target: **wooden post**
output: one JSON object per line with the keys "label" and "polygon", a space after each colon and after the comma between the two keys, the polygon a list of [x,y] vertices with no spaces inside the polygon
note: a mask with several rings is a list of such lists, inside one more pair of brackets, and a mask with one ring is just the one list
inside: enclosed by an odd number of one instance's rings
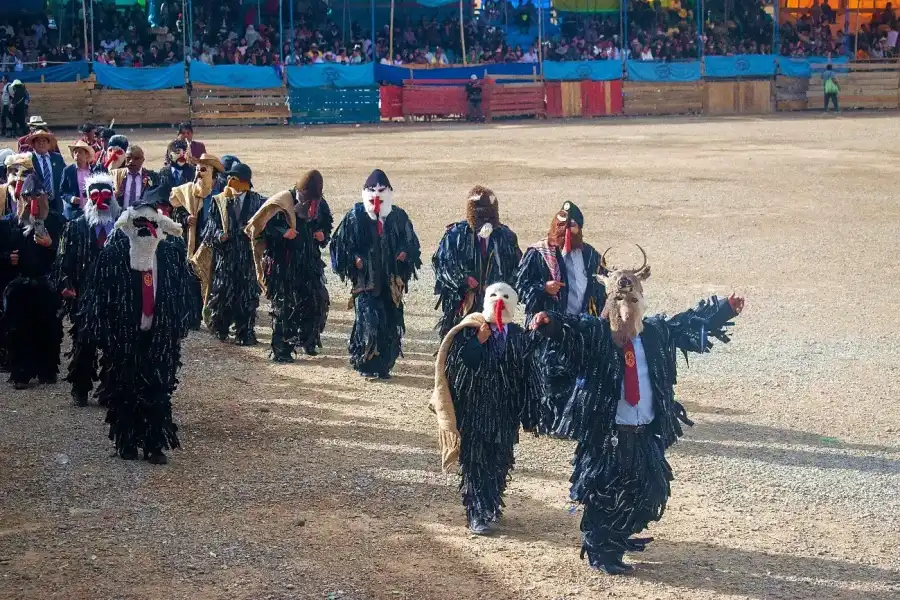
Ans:
{"label": "wooden post", "polygon": [[853,61],[857,60],[858,45],[858,41],[860,22],[860,7],[861,5],[860,0],[857,0],[856,24],[855,28],[854,45],[854,54],[852,58]]}
{"label": "wooden post", "polygon": [[393,58],[394,54],[393,52],[394,24],[395,4],[395,0],[391,0],[390,10],[389,51],[388,60],[388,64],[393,64]]}
{"label": "wooden post", "polygon": [[83,16],[83,30],[84,40],[83,44],[84,52],[84,60],[90,60],[90,57],[88,55],[88,37],[87,14],[87,0],[82,0]]}
{"label": "wooden post", "polygon": [[463,0],[460,0],[459,4],[460,26],[461,48],[462,51],[463,65],[467,65],[467,56],[465,42],[465,31],[464,27],[463,6]]}

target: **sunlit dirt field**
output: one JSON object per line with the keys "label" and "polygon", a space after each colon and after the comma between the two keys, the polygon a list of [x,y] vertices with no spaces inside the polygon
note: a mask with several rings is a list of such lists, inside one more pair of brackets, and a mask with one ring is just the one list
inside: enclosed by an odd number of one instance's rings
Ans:
{"label": "sunlit dirt field", "polygon": [[[394,185],[396,202],[411,214],[428,262],[408,297],[405,354],[390,382],[364,382],[347,367],[345,342],[352,320],[345,288],[331,275],[332,308],[322,356],[276,367],[265,345],[250,349],[216,343],[205,331],[189,336],[175,407],[183,447],[165,468],[115,459],[98,406],[75,409],[64,384],[17,393],[5,384],[0,393],[0,599],[333,599],[482,600],[583,598],[895,600],[900,597],[900,302],[900,206],[898,200],[900,121],[892,117],[642,120],[558,123],[313,129],[281,128],[198,130],[197,137],[215,154],[235,153],[253,168],[255,188],[267,195],[286,188],[308,167],[322,170],[328,200],[337,214],[349,209],[371,169],[384,168]],[[678,393],[697,424],[669,454],[677,478],[667,514],[650,532],[657,538],[645,554],[629,555],[635,573],[615,580],[593,572],[579,558],[579,514],[566,503],[571,443],[522,436],[503,522],[490,539],[468,536],[454,476],[440,474],[433,415],[427,410],[436,346],[431,255],[447,224],[463,217],[464,198],[475,183],[495,189],[504,221],[517,232],[523,247],[540,239],[563,200],[575,201],[586,215],[585,239],[598,247],[639,242],[648,252],[654,275],[645,287],[651,311],[675,312],[712,293],[747,295],[747,309],[737,322],[732,343],[680,367]],[[145,149],[150,167],[159,168],[170,131],[124,131]],[[266,344],[270,334],[267,306],[262,305],[257,333]]]}

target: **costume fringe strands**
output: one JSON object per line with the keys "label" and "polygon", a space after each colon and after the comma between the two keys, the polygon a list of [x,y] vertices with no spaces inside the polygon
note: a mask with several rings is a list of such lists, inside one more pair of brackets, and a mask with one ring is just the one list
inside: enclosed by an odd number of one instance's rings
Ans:
{"label": "costume fringe strands", "polygon": [[[383,223],[381,235],[375,220],[368,215],[364,206],[360,201],[347,213],[336,229],[330,248],[332,268],[342,281],[351,280],[356,316],[348,345],[351,365],[360,373],[387,376],[401,353],[401,342],[405,329],[403,309],[403,296],[408,290],[408,283],[422,266],[420,246],[411,221],[403,209],[393,206]],[[407,256],[404,261],[396,260],[402,251]],[[356,258],[362,258],[362,269],[356,266]]]}
{"label": "costume fringe strands", "polygon": [[[434,292],[439,298],[435,308],[441,308],[442,314],[436,326],[442,339],[466,315],[480,310],[484,301],[484,290],[490,285],[497,282],[514,283],[515,275],[522,256],[516,235],[505,225],[495,226],[488,239],[486,248],[482,250],[482,240],[467,221],[461,221],[448,227],[432,259],[436,279]],[[473,289],[467,284],[470,276],[478,282],[478,287]]]}
{"label": "costume fringe strands", "polygon": [[189,277],[184,244],[180,239],[162,239],[156,250],[157,263],[155,300],[151,329],[141,331],[142,311],[142,273],[131,268],[130,239],[117,229],[107,242],[93,270],[87,292],[80,306],[79,318],[84,328],[82,334],[103,353],[99,399],[108,406],[106,421],[109,425],[109,436],[122,456],[142,448],[146,455],[180,447],[176,425],[172,419],[171,397],[178,385],[177,373],[181,365],[181,343],[188,332],[189,300],[184,292]]}
{"label": "costume fringe strands", "polygon": [[582,522],[582,555],[586,554],[591,565],[598,567],[633,547],[627,538],[663,516],[670,491],[671,469],[663,453],[684,434],[680,423],[692,425],[683,406],[675,399],[674,386],[677,380],[676,351],[702,353],[712,349],[711,337],[728,342],[725,328],[735,314],[727,301],[714,298],[670,319],[660,316],[645,318],[640,336],[646,358],[653,395],[654,420],[649,424],[638,429],[616,426],[617,407],[622,395],[624,371],[623,350],[613,342],[609,322],[605,319],[551,313],[551,322],[539,330],[551,338],[572,362],[576,382],[551,433],[577,440],[569,497],[585,506]]}
{"label": "costume fringe strands", "polygon": [[[204,233],[202,242],[212,248],[212,276],[206,307],[209,312],[211,329],[222,340],[228,337],[231,326],[235,327],[235,337],[239,344],[256,344],[254,329],[260,293],[253,256],[252,240],[245,234],[244,229],[250,217],[254,215],[266,199],[251,190],[244,196],[240,215],[236,214],[236,206],[233,199],[226,199],[227,192],[214,197]],[[224,228],[222,214],[223,208],[228,211]]]}

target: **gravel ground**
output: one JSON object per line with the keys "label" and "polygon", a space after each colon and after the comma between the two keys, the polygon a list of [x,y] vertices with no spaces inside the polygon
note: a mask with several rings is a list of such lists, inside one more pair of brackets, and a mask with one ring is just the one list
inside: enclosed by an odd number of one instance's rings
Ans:
{"label": "gravel ground", "polygon": [[[678,394],[698,423],[670,455],[677,478],[669,511],[652,532],[657,539],[629,577],[613,579],[594,574],[578,558],[578,518],[566,501],[571,443],[528,437],[520,445],[504,523],[493,538],[467,536],[454,477],[440,474],[432,415],[424,408],[431,383],[435,312],[430,268],[411,286],[406,352],[391,383],[363,382],[346,367],[345,339],[353,318],[345,307],[346,291],[331,277],[333,307],[322,356],[281,367],[268,362],[265,349],[218,345],[205,333],[191,334],[175,406],[183,447],[164,468],[112,458],[100,408],[72,408],[65,385],[0,395],[0,599],[408,599],[711,598],[875,600],[900,599],[900,410],[896,400],[900,374],[900,319],[893,296],[900,281],[900,209],[891,194],[900,171],[893,158],[900,122],[894,117],[642,120],[572,123],[300,130],[242,129],[197,132],[213,153],[236,153],[254,168],[256,186],[265,194],[286,188],[305,168],[318,167],[325,176],[327,197],[338,214],[349,208],[370,169],[385,168],[429,256],[447,224],[461,217],[464,196],[475,183],[490,185],[499,196],[504,217],[525,245],[539,239],[562,200],[575,200],[586,214],[586,239],[598,246],[637,241],[648,250],[654,275],[647,287],[651,311],[682,310],[704,295],[735,290],[749,298],[731,344],[682,368]],[[125,132],[147,150],[148,164],[159,165],[170,132]],[[261,310],[260,339],[269,339],[268,317]]]}

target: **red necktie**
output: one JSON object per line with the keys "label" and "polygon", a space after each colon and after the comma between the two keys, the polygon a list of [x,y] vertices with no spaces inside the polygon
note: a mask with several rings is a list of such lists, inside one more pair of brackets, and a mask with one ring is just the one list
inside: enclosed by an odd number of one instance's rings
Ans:
{"label": "red necktie", "polygon": [[638,376],[635,352],[632,342],[629,340],[624,347],[624,361],[625,365],[624,380],[624,395],[626,402],[632,406],[637,406],[640,399],[639,380]]}
{"label": "red necktie", "polygon": [[154,301],[153,278],[152,271],[144,271],[142,274],[142,315],[152,319],[154,310]]}
{"label": "red necktie", "polygon": [[488,240],[484,238],[480,238],[480,243],[481,251],[483,255],[486,255],[488,250]]}
{"label": "red necktie", "polygon": [[317,215],[318,205],[318,200],[313,199],[310,203],[307,213],[307,217],[311,220],[315,219]]}
{"label": "red necktie", "polygon": [[105,227],[101,226],[97,235],[97,242],[98,246],[102,248],[105,244],[107,240],[107,235],[105,229]]}

